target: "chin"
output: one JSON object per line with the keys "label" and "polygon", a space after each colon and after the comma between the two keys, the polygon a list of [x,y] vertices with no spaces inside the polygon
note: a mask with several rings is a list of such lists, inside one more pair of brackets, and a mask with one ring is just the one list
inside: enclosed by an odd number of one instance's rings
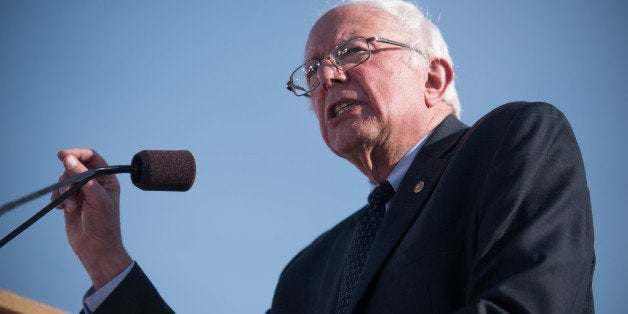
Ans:
{"label": "chin", "polygon": [[354,138],[350,139],[344,138],[342,139],[337,139],[331,142],[327,142],[328,146],[333,153],[343,158],[347,159],[351,159],[351,157],[364,151],[367,141],[363,139]]}
{"label": "chin", "polygon": [[351,127],[345,127],[341,129],[337,129],[332,132],[327,132],[324,136],[325,144],[337,155],[344,158],[349,159],[348,157],[364,152],[369,145],[375,142],[380,132],[380,129],[371,126],[351,124]]}

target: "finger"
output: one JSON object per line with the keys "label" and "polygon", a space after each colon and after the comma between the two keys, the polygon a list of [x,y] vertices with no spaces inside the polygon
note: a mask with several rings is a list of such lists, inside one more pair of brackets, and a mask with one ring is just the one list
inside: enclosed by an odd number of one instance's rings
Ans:
{"label": "finger", "polygon": [[[77,201],[75,197],[76,193],[72,194],[74,195],[71,195],[65,199],[62,203],[57,206],[57,208],[61,209],[65,209],[66,211],[70,212],[74,211],[77,207]],[[57,192],[59,196],[63,194],[69,190],[71,186],[65,186],[60,188]]]}
{"label": "finger", "polygon": [[82,163],[79,160],[76,156],[72,154],[67,154],[62,160],[63,165],[65,169],[65,173],[63,173],[69,177],[71,177],[77,175],[86,171],[88,171],[88,168]]}
{"label": "finger", "polygon": [[[84,205],[83,203],[87,200],[87,203],[98,203],[103,201],[108,198],[108,196],[105,190],[97,180],[91,180],[86,183],[83,186],[77,194],[67,198],[64,202],[66,212],[71,212]],[[64,174],[70,177],[88,171],[88,168],[73,154],[67,154],[62,161],[66,170]],[[86,150],[83,152],[78,152],[79,154],[86,153],[90,156],[81,155],[94,164],[99,164],[105,161],[91,150]],[[113,182],[117,183],[115,176],[110,176],[114,179],[108,179]]]}
{"label": "finger", "polygon": [[70,232],[72,228],[73,229],[75,230],[80,227],[81,223],[81,213],[79,212],[74,212],[66,210],[64,210],[64,216],[67,232]]}
{"label": "finger", "polygon": [[[65,180],[71,177],[84,172],[90,168],[97,167],[101,165],[106,166],[106,162],[94,151],[90,149],[76,148],[61,151],[56,155],[63,163],[65,170],[64,174],[60,177],[59,181]],[[78,208],[79,204],[76,194],[68,197],[60,204],[56,206],[56,208],[63,209],[67,212],[72,212]],[[52,199],[55,199],[70,189],[70,186],[61,187],[58,191],[53,192]],[[89,183],[85,185],[94,185]]]}
{"label": "finger", "polygon": [[[78,160],[76,156],[72,154],[68,154],[62,161],[64,166],[66,170],[64,175],[71,177],[89,170],[87,168],[87,167]],[[84,184],[79,193],[84,193],[89,199],[89,195],[95,194],[100,195],[100,191],[96,193],[92,190],[96,189],[101,190],[100,186],[96,183],[92,180],[91,180]],[[79,202],[76,197],[76,193],[63,201],[65,211],[70,213],[77,209],[79,205]],[[66,191],[70,189],[70,186],[66,186],[59,189],[59,194],[62,194]],[[96,188],[95,185],[98,185]]]}
{"label": "finger", "polygon": [[[77,206],[77,201],[74,194],[68,197],[61,203],[55,206],[55,208],[60,209],[65,209],[70,212],[75,210]],[[56,190],[54,190],[50,198],[52,202],[70,189],[72,185],[66,185],[61,187]],[[67,174],[64,173],[58,180],[59,182],[67,180],[69,178]]]}
{"label": "finger", "polygon": [[92,168],[103,167],[107,166],[106,161],[98,154],[94,150],[90,149],[80,148],[69,149],[60,151],[57,155],[60,160],[66,160],[67,156],[72,155],[76,157],[80,162],[90,169]]}
{"label": "finger", "polygon": [[[71,149],[63,150],[58,153],[58,158],[63,161],[66,158],[71,155],[76,157],[86,168],[90,169],[102,167],[106,167],[108,165],[106,161],[97,153],[93,149],[77,148],[73,148]],[[106,176],[102,176],[95,179],[104,187],[106,187],[106,189],[114,191],[119,190],[119,184],[116,176],[112,175],[108,175]],[[70,172],[69,172],[70,177],[75,174]]]}
{"label": "finger", "polygon": [[[57,157],[62,161],[65,169],[63,175],[59,178],[59,182],[69,179],[71,177],[86,171],[90,164],[94,164],[96,168],[100,164],[106,165],[106,162],[91,149],[77,148],[63,150],[57,153]],[[53,192],[50,200],[54,200],[70,188],[69,185]],[[62,203],[55,207],[61,209],[69,205],[76,205],[76,202],[69,200],[72,196]],[[83,163],[89,164],[87,166]]]}
{"label": "finger", "polygon": [[66,211],[64,212],[71,212],[75,211],[78,207],[77,202],[74,195],[72,195],[65,199],[62,203],[62,207],[58,207],[58,208],[62,208]]}
{"label": "finger", "polygon": [[[50,197],[50,200],[53,201],[56,199],[68,189],[69,188],[63,187],[56,190],[53,190],[53,192]],[[65,173],[59,177],[58,182],[61,182],[66,180],[67,178],[68,180],[68,176]],[[64,204],[62,203],[54,207],[58,209],[62,209],[64,208]]]}
{"label": "finger", "polygon": [[[52,201],[57,198],[60,194],[60,189],[56,189],[58,190],[53,190],[51,196],[50,195],[50,200]],[[64,180],[65,176],[65,174],[60,176],[57,182],[60,182]],[[57,207],[55,208],[59,208],[61,207]]]}

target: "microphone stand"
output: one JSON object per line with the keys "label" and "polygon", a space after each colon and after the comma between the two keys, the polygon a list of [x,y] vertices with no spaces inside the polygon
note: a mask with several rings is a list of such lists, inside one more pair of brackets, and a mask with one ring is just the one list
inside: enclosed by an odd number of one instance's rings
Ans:
{"label": "microphone stand", "polygon": [[12,209],[20,205],[54,190],[67,185],[72,184],[70,188],[26,221],[16,228],[6,236],[0,240],[0,249],[10,241],[70,196],[75,193],[88,182],[93,179],[105,175],[123,173],[130,173],[139,172],[140,168],[134,165],[123,165],[121,166],[111,166],[93,169],[87,171],[70,178],[47,187],[9,203],[4,204],[0,209],[0,216]]}

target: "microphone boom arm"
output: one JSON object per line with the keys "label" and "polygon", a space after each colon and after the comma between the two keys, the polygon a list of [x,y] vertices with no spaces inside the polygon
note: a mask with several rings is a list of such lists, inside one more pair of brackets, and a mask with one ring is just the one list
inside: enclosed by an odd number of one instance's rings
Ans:
{"label": "microphone boom arm", "polygon": [[92,179],[105,175],[121,173],[135,173],[141,170],[135,165],[123,165],[119,166],[111,166],[93,169],[87,171],[47,187],[16,200],[5,204],[0,209],[0,216],[12,209],[20,205],[36,198],[56,189],[72,184],[69,190],[68,190],[55,199],[45,207],[19,226],[6,236],[0,240],[0,248],[42,217],[56,206],[61,203],[70,196],[75,193],[84,185]]}

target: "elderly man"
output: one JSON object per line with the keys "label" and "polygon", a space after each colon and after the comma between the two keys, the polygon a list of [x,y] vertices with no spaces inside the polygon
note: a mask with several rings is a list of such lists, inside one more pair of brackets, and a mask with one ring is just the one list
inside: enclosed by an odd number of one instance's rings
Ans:
{"label": "elderly man", "polygon": [[[459,111],[451,59],[440,33],[414,6],[399,0],[361,1],[337,7],[324,14],[311,29],[305,52],[306,63],[294,70],[286,87],[297,95],[310,97],[324,141],[334,153],[353,163],[373,184],[369,204],[318,237],[288,264],[280,276],[270,312],[275,313],[528,313],[593,313],[591,282],[594,265],[593,236],[590,203],[583,165],[575,138],[564,116],[551,105],[536,103],[512,103],[496,109],[469,128],[456,119]],[[171,311],[122,246],[118,212],[119,186],[115,177],[104,177],[85,186],[78,195],[64,202],[68,239],[95,284],[85,301],[87,310],[97,313],[158,313]],[[62,179],[106,163],[91,150],[75,149],[58,153],[66,169]]]}

